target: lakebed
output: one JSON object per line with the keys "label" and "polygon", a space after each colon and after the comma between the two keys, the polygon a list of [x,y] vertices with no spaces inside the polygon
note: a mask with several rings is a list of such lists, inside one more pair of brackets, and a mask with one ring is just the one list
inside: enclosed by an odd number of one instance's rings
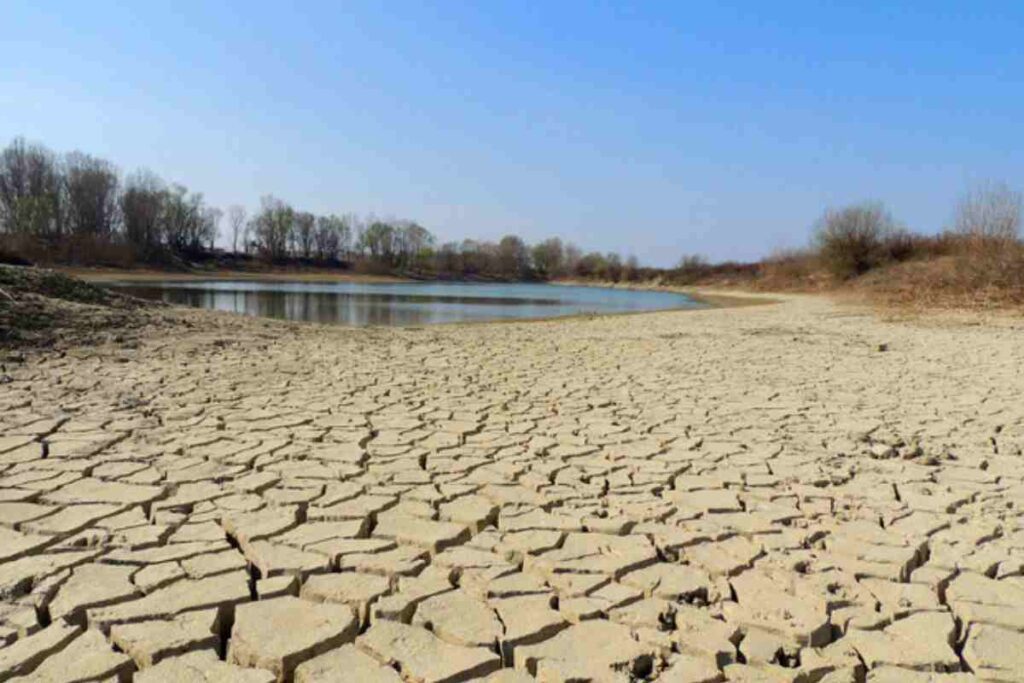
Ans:
{"label": "lakebed", "polygon": [[59,680],[71,675],[140,680],[335,680],[338,671],[357,671],[359,680],[864,680],[917,680],[925,671],[962,672],[957,680],[1021,680],[1024,462],[1024,332],[1018,322],[995,320],[976,325],[894,322],[817,297],[788,296],[769,305],[492,324],[361,328],[293,323],[183,309],[160,311],[166,324],[129,340],[49,352],[36,349],[6,360],[0,394],[0,643],[0,679]]}

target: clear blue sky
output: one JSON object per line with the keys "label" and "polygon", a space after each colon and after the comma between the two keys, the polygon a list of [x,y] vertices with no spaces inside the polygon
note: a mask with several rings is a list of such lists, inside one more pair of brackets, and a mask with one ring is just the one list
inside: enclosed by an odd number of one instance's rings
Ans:
{"label": "clear blue sky", "polygon": [[753,259],[779,247],[801,244],[824,206],[870,198],[882,200],[911,228],[933,232],[948,222],[956,196],[970,183],[993,178],[1024,187],[1024,5],[1019,2],[864,2],[626,3],[318,2],[57,2],[5,0],[0,17],[0,141],[20,134],[60,151],[78,149],[111,159],[125,172],[143,166],[204,193],[212,204],[257,206],[259,195],[271,192],[308,211],[378,213],[417,219],[443,239],[517,233],[532,241],[556,234],[589,248],[634,253],[644,262],[668,266],[686,251],[718,258]]}

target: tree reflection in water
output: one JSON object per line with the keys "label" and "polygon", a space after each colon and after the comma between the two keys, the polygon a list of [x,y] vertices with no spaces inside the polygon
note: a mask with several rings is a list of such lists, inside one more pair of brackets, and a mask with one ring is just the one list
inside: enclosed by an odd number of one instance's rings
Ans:
{"label": "tree reflection in water", "polygon": [[182,305],[286,320],[362,326],[404,326],[447,322],[542,318],[588,313],[606,313],[700,307],[698,303],[684,295],[675,293],[534,284],[413,283],[403,284],[250,282],[203,281],[197,282],[112,283],[132,295]]}

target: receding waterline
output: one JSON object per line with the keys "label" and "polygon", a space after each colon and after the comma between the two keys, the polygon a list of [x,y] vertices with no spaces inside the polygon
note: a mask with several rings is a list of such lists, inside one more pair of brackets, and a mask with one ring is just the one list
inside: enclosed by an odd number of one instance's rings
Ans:
{"label": "receding waterline", "polygon": [[541,284],[475,283],[426,283],[292,282],[228,281],[199,281],[113,282],[109,284],[133,295],[174,304],[285,320],[359,326],[402,326],[426,324],[553,318],[584,314],[606,314],[696,308],[704,305],[680,293]]}

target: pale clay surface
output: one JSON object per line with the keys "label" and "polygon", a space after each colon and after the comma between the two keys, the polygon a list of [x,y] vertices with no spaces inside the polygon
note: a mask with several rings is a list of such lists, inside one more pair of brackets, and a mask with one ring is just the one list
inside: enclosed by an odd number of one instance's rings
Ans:
{"label": "pale clay surface", "polygon": [[1024,327],[1007,320],[984,325],[890,322],[816,298],[791,298],[770,306],[530,323],[372,330],[290,325],[208,313],[180,313],[193,327],[183,335],[145,334],[137,348],[107,346],[5,359],[0,386],[0,680],[36,681],[690,681],[1021,681],[1024,671]]}

